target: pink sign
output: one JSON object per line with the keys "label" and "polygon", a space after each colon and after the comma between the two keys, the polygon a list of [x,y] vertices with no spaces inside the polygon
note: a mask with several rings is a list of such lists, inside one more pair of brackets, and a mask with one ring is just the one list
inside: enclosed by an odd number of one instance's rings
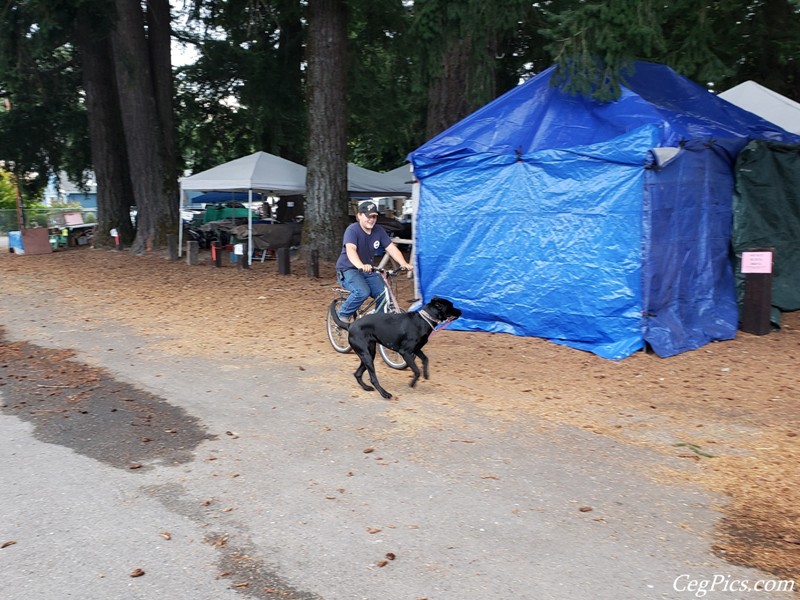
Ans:
{"label": "pink sign", "polygon": [[65,223],[68,225],[79,225],[84,224],[82,213],[79,212],[75,213],[64,213]]}
{"label": "pink sign", "polygon": [[742,252],[741,271],[743,273],[772,273],[772,252]]}

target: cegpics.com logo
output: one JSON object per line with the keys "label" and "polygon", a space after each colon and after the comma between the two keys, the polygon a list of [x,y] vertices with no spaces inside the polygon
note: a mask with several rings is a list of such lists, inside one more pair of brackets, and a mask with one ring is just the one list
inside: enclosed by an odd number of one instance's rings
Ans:
{"label": "cegpics.com logo", "polygon": [[791,580],[760,580],[738,579],[729,576],[719,575],[714,575],[711,579],[694,577],[686,573],[677,577],[673,583],[673,589],[678,592],[692,593],[695,598],[702,598],[712,592],[726,593],[791,592],[795,591],[795,582]]}

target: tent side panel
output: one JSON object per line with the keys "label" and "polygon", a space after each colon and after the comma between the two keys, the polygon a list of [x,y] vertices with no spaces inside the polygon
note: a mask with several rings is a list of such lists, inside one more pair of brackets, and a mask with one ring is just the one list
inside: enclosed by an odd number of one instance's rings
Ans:
{"label": "tent side panel", "polygon": [[750,143],[738,156],[736,168],[736,194],[734,198],[734,219],[733,248],[737,258],[737,288],[742,299],[744,282],[740,272],[741,253],[749,249],[768,247],[775,248],[773,272],[772,304],[781,311],[800,310],[800,145],[789,145],[760,141]]}
{"label": "tent side panel", "polygon": [[738,323],[732,264],[730,258],[733,183],[730,156],[723,148],[690,142],[666,167],[646,170],[643,254],[645,263],[643,289],[645,306],[644,337],[658,356],[665,357],[695,349],[713,341],[734,339]]}
{"label": "tent side panel", "polygon": [[421,191],[416,233],[418,275],[424,300],[436,295],[451,298],[465,314],[450,327],[454,329],[511,333],[516,335],[542,337],[612,359],[622,358],[641,348],[641,201],[643,176],[641,166],[603,161],[570,152],[550,151],[517,159],[513,156],[481,155],[440,163],[420,175]]}

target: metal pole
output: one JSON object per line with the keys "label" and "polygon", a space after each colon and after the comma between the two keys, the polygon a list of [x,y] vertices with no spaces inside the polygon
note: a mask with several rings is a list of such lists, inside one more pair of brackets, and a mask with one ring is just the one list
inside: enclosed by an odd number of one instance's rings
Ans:
{"label": "metal pole", "polygon": [[183,220],[181,212],[185,204],[185,192],[181,187],[179,197],[178,226],[178,258],[182,257],[183,237]]}
{"label": "metal pole", "polygon": [[247,261],[248,266],[252,263],[253,245],[253,234],[252,211],[252,205],[253,191],[251,187],[248,191],[249,192],[248,199],[248,242],[247,246],[248,250]]}

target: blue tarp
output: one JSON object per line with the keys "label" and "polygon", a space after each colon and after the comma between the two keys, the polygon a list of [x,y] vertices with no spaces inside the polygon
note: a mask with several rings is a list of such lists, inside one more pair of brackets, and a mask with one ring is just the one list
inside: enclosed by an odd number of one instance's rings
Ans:
{"label": "blue tarp", "polygon": [[[250,195],[248,192],[227,191],[213,191],[211,192],[199,193],[190,197],[191,204],[234,203],[236,202],[244,204],[249,203]],[[253,202],[260,202],[264,201],[266,197],[257,192],[253,192],[252,197]]]}
{"label": "blue tarp", "polygon": [[[420,288],[425,302],[435,295],[450,297],[465,314],[451,328],[541,337],[613,359],[624,358],[648,343],[659,356],[669,356],[735,336],[738,322],[730,249],[733,167],[737,152],[752,138],[788,141],[788,133],[724,101],[664,66],[639,62],[619,101],[601,104],[585,98],[567,95],[550,85],[551,68],[490,103],[408,155],[420,184],[415,240]],[[676,147],[668,163],[656,148]]]}

